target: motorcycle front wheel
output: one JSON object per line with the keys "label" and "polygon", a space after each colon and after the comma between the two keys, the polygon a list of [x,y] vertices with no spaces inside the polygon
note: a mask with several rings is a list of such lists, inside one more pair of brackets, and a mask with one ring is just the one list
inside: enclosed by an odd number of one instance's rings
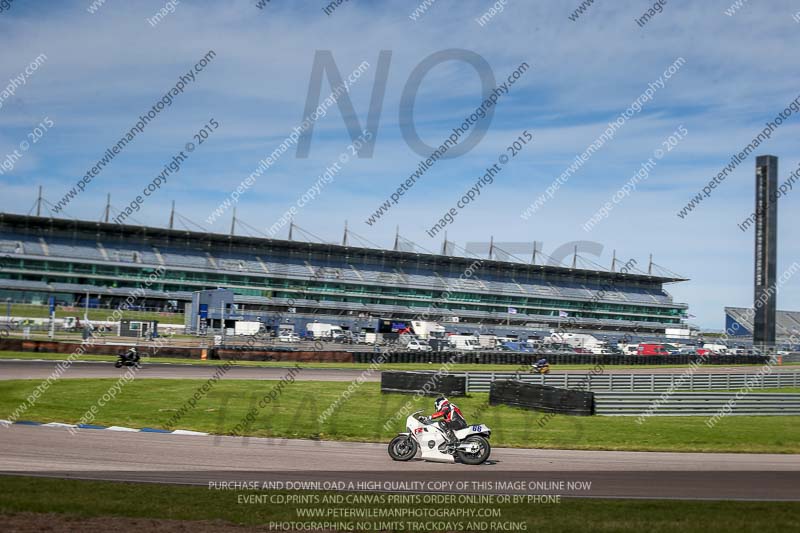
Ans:
{"label": "motorcycle front wheel", "polygon": [[120,368],[122,366],[122,362],[118,361],[115,364],[115,366],[116,368]]}
{"label": "motorcycle front wheel", "polygon": [[396,461],[408,461],[415,457],[418,447],[416,441],[410,436],[398,435],[388,444],[388,452],[391,458]]}
{"label": "motorcycle front wheel", "polygon": [[477,465],[481,464],[487,460],[491,452],[491,447],[488,440],[482,436],[478,435],[472,435],[465,439],[462,444],[469,444],[476,443],[478,446],[478,451],[471,453],[465,451],[459,450],[457,452],[459,458],[463,463],[471,465]]}

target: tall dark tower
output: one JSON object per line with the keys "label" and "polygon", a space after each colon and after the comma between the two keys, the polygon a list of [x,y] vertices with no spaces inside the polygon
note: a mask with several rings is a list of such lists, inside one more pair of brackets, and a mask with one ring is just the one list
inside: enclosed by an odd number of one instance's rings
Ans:
{"label": "tall dark tower", "polygon": [[775,345],[776,329],[775,319],[776,315],[776,279],[777,257],[777,179],[778,157],[769,155],[764,155],[756,157],[755,231],[755,249],[754,310],[755,308],[753,339],[755,348],[764,351],[772,349]]}

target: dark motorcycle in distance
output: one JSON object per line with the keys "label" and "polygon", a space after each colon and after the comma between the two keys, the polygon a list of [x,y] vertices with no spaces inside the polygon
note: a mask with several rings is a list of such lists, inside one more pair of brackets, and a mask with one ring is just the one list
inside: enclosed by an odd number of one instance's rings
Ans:
{"label": "dark motorcycle in distance", "polygon": [[550,365],[546,363],[542,365],[541,365],[534,363],[531,368],[530,372],[536,374],[549,374],[550,372]]}
{"label": "dark motorcycle in distance", "polygon": [[115,368],[120,368],[123,366],[130,366],[141,367],[140,362],[140,356],[135,352],[128,351],[118,353],[118,358],[115,364]]}

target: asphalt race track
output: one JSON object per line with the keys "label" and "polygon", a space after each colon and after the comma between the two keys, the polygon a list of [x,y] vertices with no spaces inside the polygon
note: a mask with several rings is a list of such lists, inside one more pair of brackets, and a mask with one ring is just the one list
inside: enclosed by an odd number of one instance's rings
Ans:
{"label": "asphalt race track", "polygon": [[[216,365],[203,365],[187,363],[169,363],[145,362],[136,376],[142,378],[183,379],[209,379],[216,370]],[[52,373],[59,361],[32,360],[0,360],[0,380],[23,379],[46,379]],[[69,369],[60,377],[65,378],[118,378],[124,370],[115,368],[112,362],[73,362]],[[280,380],[293,365],[287,361],[284,367],[233,366],[225,375],[225,379],[268,380]],[[364,369],[323,369],[307,368],[295,378],[304,381],[352,381],[364,373]],[[756,366],[739,367],[707,366],[698,368],[695,373],[755,373],[761,368]],[[605,369],[603,373],[643,373],[648,374],[681,373],[685,369],[673,367],[672,368],[626,369]],[[380,382],[380,372],[374,372],[364,376],[366,381]],[[780,368],[773,368],[773,372],[800,370],[800,367],[789,366]],[[585,374],[588,370],[572,370],[560,371],[556,368],[552,373],[570,373]],[[516,367],[510,364],[507,372],[513,372]],[[437,369],[437,365],[431,365],[432,371]]]}
{"label": "asphalt race track", "polygon": [[[16,425],[0,428],[0,473],[141,482],[208,485],[210,481],[221,482],[239,480],[314,482],[394,483],[392,491],[415,490],[412,483],[448,483],[463,480],[486,482],[583,482],[583,488],[539,490],[533,492],[583,497],[770,500],[800,501],[800,455],[760,454],[724,454],[494,449],[490,461],[480,466],[429,463],[417,460],[406,463],[394,462],[388,457],[385,444],[162,434],[84,429],[72,434],[65,428]],[[510,487],[503,492],[532,492]],[[487,491],[464,489],[463,493]]]}

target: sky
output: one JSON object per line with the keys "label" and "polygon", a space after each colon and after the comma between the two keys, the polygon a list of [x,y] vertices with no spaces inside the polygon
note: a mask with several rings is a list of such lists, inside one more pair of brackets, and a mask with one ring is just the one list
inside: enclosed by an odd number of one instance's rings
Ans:
{"label": "sky", "polygon": [[[178,213],[209,231],[228,233],[235,204],[238,234],[288,236],[287,212],[298,227],[328,242],[341,242],[346,220],[354,243],[369,241],[390,249],[398,232],[424,250],[441,251],[444,233],[459,246],[492,240],[527,260],[535,240],[548,256],[580,240],[581,257],[609,268],[613,255],[647,269],[650,253],[656,264],[691,280],[666,286],[676,301],[688,303],[692,325],[717,330],[724,328],[723,307],[753,305],[753,230],[737,226],[753,212],[755,155],[779,156],[779,182],[786,182],[800,161],[796,145],[800,113],[792,112],[690,212],[678,215],[688,202],[800,94],[800,66],[792,52],[800,42],[800,3],[669,0],[659,12],[641,21],[652,1],[596,1],[578,14],[579,1],[347,1],[326,10],[328,2],[306,1],[123,1],[29,2],[14,0],[0,5],[0,212],[30,213],[41,185],[51,215],[99,221],[110,193],[113,217],[134,203],[130,222],[166,227],[173,200]],[[413,133],[431,149],[440,145],[523,63],[524,73],[497,96],[489,114],[473,123],[446,158],[439,159],[378,218],[373,215],[429,155],[408,137]],[[157,114],[58,211],[50,211],[146,113],[211,51],[213,56]],[[798,182],[779,201],[778,275],[800,259],[794,229],[800,223]],[[287,138],[332,91],[331,66],[344,78],[361,69],[347,89],[306,129],[307,155]],[[778,309],[799,310],[800,280],[790,277],[778,289]],[[350,131],[360,131],[373,150],[355,150]],[[451,207],[457,212],[441,231],[429,231]],[[612,209],[589,228],[586,223],[608,202]],[[175,157],[182,158],[178,172],[162,173]],[[473,199],[460,208],[459,201],[474,186]],[[593,142],[595,147],[578,166],[574,162]],[[160,186],[145,197],[143,190],[160,178]],[[501,169],[488,179],[482,176],[496,163]],[[198,228],[180,217],[177,227]]]}

